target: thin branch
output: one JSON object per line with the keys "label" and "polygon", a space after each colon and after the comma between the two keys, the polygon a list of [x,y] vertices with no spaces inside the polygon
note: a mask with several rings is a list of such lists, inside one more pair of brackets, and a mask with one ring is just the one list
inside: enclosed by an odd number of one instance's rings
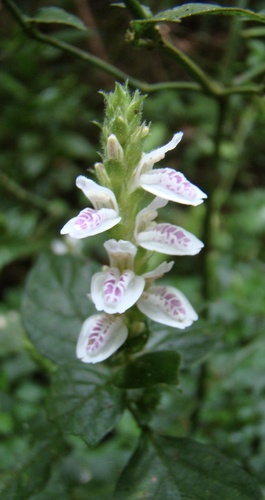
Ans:
{"label": "thin branch", "polygon": [[90,63],[99,69],[111,75],[121,81],[128,81],[131,86],[139,89],[143,92],[151,93],[161,90],[171,89],[200,92],[201,88],[198,84],[190,82],[165,82],[157,84],[149,84],[131,76],[109,63],[93,55],[88,52],[73,46],[72,45],[42,33],[29,22],[27,17],[19,10],[12,0],[2,0],[2,1],[10,11],[23,29],[30,37],[45,44],[53,46],[62,51],[72,55],[86,62]]}
{"label": "thin branch", "polygon": [[55,47],[60,50],[91,64],[106,73],[110,74],[116,79],[123,82],[127,81],[132,87],[137,88],[145,93],[150,93],[168,89],[180,91],[188,91],[203,92],[203,90],[208,94],[216,98],[220,98],[223,96],[234,94],[260,94],[264,89],[264,85],[254,85],[230,87],[226,89],[209,79],[205,73],[192,61],[183,53],[163,37],[161,37],[161,47],[185,67],[197,82],[163,82],[155,84],[150,84],[137,79],[124,72],[113,65],[85,51],[51,36],[46,35],[40,32],[37,28],[33,26],[28,17],[24,15],[12,0],[2,0],[2,2],[9,10],[28,36],[42,43]]}
{"label": "thin branch", "polygon": [[163,50],[167,54],[174,59],[183,66],[186,70],[201,86],[207,94],[218,98],[223,95],[223,90],[222,86],[218,83],[209,78],[205,72],[189,57],[183,52],[176,47],[170,40],[167,32],[161,26],[157,25],[155,29],[159,35],[160,38],[159,43]]}
{"label": "thin branch", "polygon": [[23,188],[13,180],[8,177],[4,172],[0,171],[0,185],[10,193],[15,196],[15,198],[22,202],[26,203],[32,206],[45,212],[45,213],[54,217],[61,217],[65,213],[64,209],[56,204],[52,203],[48,203],[44,198],[40,197]]}
{"label": "thin branch", "polygon": [[148,19],[149,16],[148,15],[146,11],[143,7],[138,1],[139,0],[125,0],[124,2],[129,11],[130,11],[135,18],[140,19]]}

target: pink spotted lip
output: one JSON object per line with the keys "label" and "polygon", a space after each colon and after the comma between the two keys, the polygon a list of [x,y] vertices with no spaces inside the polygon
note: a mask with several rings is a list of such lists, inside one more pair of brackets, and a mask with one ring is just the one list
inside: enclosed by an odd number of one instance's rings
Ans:
{"label": "pink spotted lip", "polygon": [[137,241],[143,248],[156,251],[170,255],[196,255],[201,249],[204,246],[202,242],[192,234],[181,228],[171,224],[158,224],[151,228],[141,232],[137,236]]}
{"label": "pink spotted lip", "polygon": [[80,212],[76,219],[75,224],[76,228],[82,230],[80,231],[85,231],[89,228],[91,229],[96,227],[97,226],[101,223],[102,219],[97,211],[90,208],[86,208]]}
{"label": "pink spotted lip", "polygon": [[90,208],[85,208],[75,217],[71,219],[65,224],[61,230],[61,234],[68,234],[72,237],[78,239],[84,238],[90,236],[96,235],[109,229],[120,222],[121,218],[116,211],[112,209],[104,208],[97,210]]}
{"label": "pink spotted lip", "polygon": [[105,343],[107,335],[108,335],[115,324],[115,318],[109,318],[107,322],[105,316],[99,316],[95,322],[95,323],[91,329],[91,332],[87,340],[86,349],[86,353],[93,353],[98,351],[102,346]]}
{"label": "pink spotted lip", "polygon": [[125,271],[119,278],[118,271],[114,269],[110,269],[108,276],[104,283],[103,289],[105,297],[106,302],[110,304],[116,304],[120,302],[124,296],[125,293],[129,286],[132,279],[134,279],[134,273],[129,270]]}
{"label": "pink spotted lip", "polygon": [[76,350],[76,354],[78,359],[85,363],[98,363],[110,357],[125,341],[128,335],[128,331],[120,316],[105,314],[92,315],[84,321],[78,339]]}
{"label": "pink spotted lip", "polygon": [[103,311],[109,314],[117,313],[121,314],[134,305],[142,294],[145,284],[144,278],[140,276],[136,276],[132,270],[126,270],[122,273],[116,268],[109,268],[111,269],[94,274],[91,281],[91,298],[94,303],[97,310],[99,311]]}
{"label": "pink spotted lip", "polygon": [[145,291],[137,303],[137,305],[141,312],[154,321],[166,325],[178,328],[183,329],[191,325],[194,321],[198,319],[198,316],[185,296],[180,291],[173,287],[167,286],[152,286]]}
{"label": "pink spotted lip", "polygon": [[165,168],[161,169],[152,170],[140,176],[140,184],[142,188],[162,198],[184,204],[196,206],[202,203],[203,199],[207,197],[207,195],[201,191],[198,187],[189,182],[182,173],[169,168]]}

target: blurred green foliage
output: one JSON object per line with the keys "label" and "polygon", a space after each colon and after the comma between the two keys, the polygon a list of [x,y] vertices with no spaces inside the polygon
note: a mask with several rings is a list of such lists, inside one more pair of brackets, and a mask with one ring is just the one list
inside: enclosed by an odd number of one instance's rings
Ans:
{"label": "blurred green foliage", "polygon": [[[93,122],[103,120],[103,99],[97,92],[113,90],[114,77],[54,47],[30,39],[2,5],[0,22],[2,26],[0,85],[1,122],[0,133],[0,268],[1,272],[0,345],[1,368],[0,375],[0,462],[4,499],[44,500],[48,498],[109,499],[119,475],[136,446],[139,431],[129,412],[125,412],[115,429],[107,434],[98,448],[88,450],[79,436],[64,436],[53,424],[49,424],[51,435],[47,435],[46,417],[43,410],[55,369],[54,364],[42,356],[29,341],[21,324],[20,301],[26,278],[39,253],[44,251],[79,253],[80,249],[58,239],[61,226],[82,203],[75,188],[75,176],[88,171],[99,158],[99,129]],[[207,276],[210,292],[205,293],[202,257],[177,261],[172,281],[193,299],[202,317],[198,334],[215,337],[209,343],[206,360],[182,366],[179,389],[167,386],[154,415],[147,415],[153,429],[176,437],[191,436],[202,442],[211,444],[238,463],[262,484],[264,491],[265,445],[265,313],[265,193],[264,98],[257,94],[238,94],[230,97],[216,154],[216,127],[218,108],[211,96],[200,93],[169,89],[152,94],[145,100],[144,117],[154,125],[146,142],[146,151],[162,144],[177,130],[185,131],[183,144],[167,157],[168,165],[179,168],[205,191],[214,187],[214,200]],[[88,2],[72,2],[65,0],[51,4],[65,9],[88,22],[87,13],[91,14],[93,22],[87,31],[77,30],[72,26],[41,26],[45,34],[56,34],[58,39],[71,43],[111,62],[132,76],[151,83],[186,80],[187,76],[183,68],[155,48],[149,51],[123,42],[131,17],[126,9],[112,7],[108,1]],[[253,23],[235,23],[232,18],[197,16],[169,28],[173,40],[216,80],[224,84],[228,81],[264,84],[264,26]],[[205,206],[192,211],[177,207],[163,212],[170,222],[175,220],[200,237],[205,231]],[[100,237],[83,245],[82,250],[100,262],[104,260]],[[23,0],[18,6],[31,17],[39,8],[50,6],[50,2]],[[259,13],[264,8],[263,1],[225,2],[226,6],[248,7]],[[35,472],[30,483],[25,482],[24,496],[19,496],[19,480],[14,480],[16,470],[21,472],[19,478],[28,476],[33,463]],[[146,4],[156,12],[174,7],[175,2],[149,0]],[[239,34],[235,56],[228,47],[236,29]]]}

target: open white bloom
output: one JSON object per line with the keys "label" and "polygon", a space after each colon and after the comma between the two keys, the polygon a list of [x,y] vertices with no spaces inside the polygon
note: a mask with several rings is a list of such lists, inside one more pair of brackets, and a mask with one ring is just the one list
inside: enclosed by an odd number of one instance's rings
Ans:
{"label": "open white bloom", "polygon": [[147,191],[162,198],[184,204],[196,206],[202,203],[204,198],[208,196],[196,186],[189,182],[182,173],[178,172],[171,168],[153,169],[154,164],[158,162],[165,157],[166,152],[170,151],[176,147],[183,137],[183,133],[180,132],[175,134],[169,143],[157,149],[143,155],[134,172],[134,180],[132,184],[132,190],[134,190],[140,186]]}
{"label": "open white bloom", "polygon": [[162,324],[182,329],[184,329],[192,324],[199,317],[185,296],[176,288],[169,286],[152,286],[143,293],[137,304],[140,311],[152,320]]}
{"label": "open white bloom", "polygon": [[136,175],[140,175],[152,169],[154,164],[158,162],[163,159],[168,151],[172,150],[178,145],[181,140],[183,136],[183,132],[179,132],[174,134],[173,138],[167,144],[152,151],[148,153],[144,153],[137,167],[136,171]]}
{"label": "open white bloom", "polygon": [[169,262],[163,261],[158,267],[151,271],[143,274],[142,276],[146,281],[148,284],[148,281],[152,281],[160,278],[164,276],[163,275],[171,270],[174,264],[174,261]]}
{"label": "open white bloom", "polygon": [[119,215],[118,205],[114,194],[110,189],[101,186],[89,179],[83,176],[78,176],[76,180],[76,184],[83,192],[95,208],[86,208],[79,213],[79,215],[71,219],[65,224],[61,230],[61,234],[69,234],[71,237],[79,239],[98,234],[111,228],[120,222],[121,218]]}
{"label": "open white bloom", "polygon": [[186,178],[182,173],[170,168],[164,168],[152,170],[140,176],[140,186],[147,191],[155,195],[165,199],[183,204],[196,206],[202,203],[207,196],[207,195],[196,186],[186,179]]}
{"label": "open white bloom", "polygon": [[157,209],[167,205],[167,200],[156,197],[149,206],[140,211],[136,218],[136,223],[134,236],[137,243],[142,247],[148,250],[160,252],[169,255],[194,255],[198,253],[204,245],[199,239],[189,232],[180,227],[167,223],[156,224],[154,221],[157,215]]}
{"label": "open white bloom", "polygon": [[98,315],[94,315],[88,318],[83,324],[79,336],[76,349],[76,354],[79,359],[85,363],[97,363],[102,361],[111,356],[125,341],[128,335],[127,329],[120,316],[116,316],[105,314]]}
{"label": "open white bloom", "polygon": [[133,270],[134,257],[137,250],[133,244],[127,241],[122,240],[118,241],[114,240],[108,240],[104,245],[109,254],[111,267],[103,271],[93,275],[91,283],[91,298],[94,303],[97,310],[111,314],[124,312],[135,304],[141,295],[143,291],[145,284],[144,278],[140,276],[136,276]]}

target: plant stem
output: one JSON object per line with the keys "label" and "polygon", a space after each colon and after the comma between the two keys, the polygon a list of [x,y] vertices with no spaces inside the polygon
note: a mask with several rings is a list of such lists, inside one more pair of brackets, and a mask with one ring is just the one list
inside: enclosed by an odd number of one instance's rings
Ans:
{"label": "plant stem", "polygon": [[149,16],[148,15],[146,11],[138,1],[139,0],[124,0],[125,5],[135,18],[140,19],[148,19]]}
{"label": "plant stem", "polygon": [[15,196],[15,198],[23,202],[31,205],[34,207],[43,211],[49,215],[61,217],[65,213],[65,209],[60,209],[61,207],[56,206],[52,203],[49,203],[43,198],[34,194],[23,188],[13,180],[8,177],[5,173],[1,171],[0,174],[0,185],[10,193]]}
{"label": "plant stem", "polygon": [[[161,45],[163,49],[181,63],[194,78],[196,82],[163,82],[154,84],[150,84],[133,77],[109,63],[93,55],[88,52],[78,48],[49,35],[45,35],[32,25],[31,19],[24,15],[12,0],[2,0],[2,2],[8,9],[28,36],[40,42],[54,47],[96,67],[100,70],[111,75],[116,79],[123,82],[128,81],[131,87],[139,89],[144,93],[150,93],[167,90],[203,92],[219,98],[225,95],[238,94],[261,94],[265,87],[264,85],[260,85],[232,86],[228,88],[223,88],[208,78],[208,77],[195,63],[183,53],[163,38],[161,38]],[[139,3],[131,0],[132,5]],[[128,6],[130,2],[127,0]]]}
{"label": "plant stem", "polygon": [[[227,43],[227,49],[225,61],[223,67],[223,83],[225,84],[230,83],[232,79],[235,71],[236,60],[239,48],[240,40],[240,33],[242,22],[240,18],[236,17],[232,21],[229,35]],[[238,8],[247,8],[247,0],[238,0]]]}
{"label": "plant stem", "polygon": [[161,30],[158,28],[155,30],[158,31],[160,35],[160,44],[164,52],[170,55],[174,59],[180,63],[194,79],[198,83],[200,84],[205,93],[218,98],[222,96],[223,90],[221,86],[216,82],[211,80],[201,68],[184,53],[180,50],[174,45],[170,42],[167,35],[162,35]]}
{"label": "plant stem", "polygon": [[[206,191],[208,196],[206,204],[206,212],[204,222],[203,235],[203,239],[205,246],[204,252],[202,254],[202,296],[206,304],[212,299],[215,286],[215,273],[213,259],[213,236],[215,229],[215,221],[217,217],[217,209],[215,201],[215,195],[218,188],[218,167],[220,156],[220,151],[223,134],[223,129],[228,101],[217,100],[217,113],[214,148],[211,164],[208,171]],[[206,396],[207,390],[208,366],[207,362],[203,362],[198,369],[196,393],[195,395],[196,401],[195,407],[190,417],[191,425],[191,432],[195,433],[199,426],[200,416],[202,410],[202,406]]]}

